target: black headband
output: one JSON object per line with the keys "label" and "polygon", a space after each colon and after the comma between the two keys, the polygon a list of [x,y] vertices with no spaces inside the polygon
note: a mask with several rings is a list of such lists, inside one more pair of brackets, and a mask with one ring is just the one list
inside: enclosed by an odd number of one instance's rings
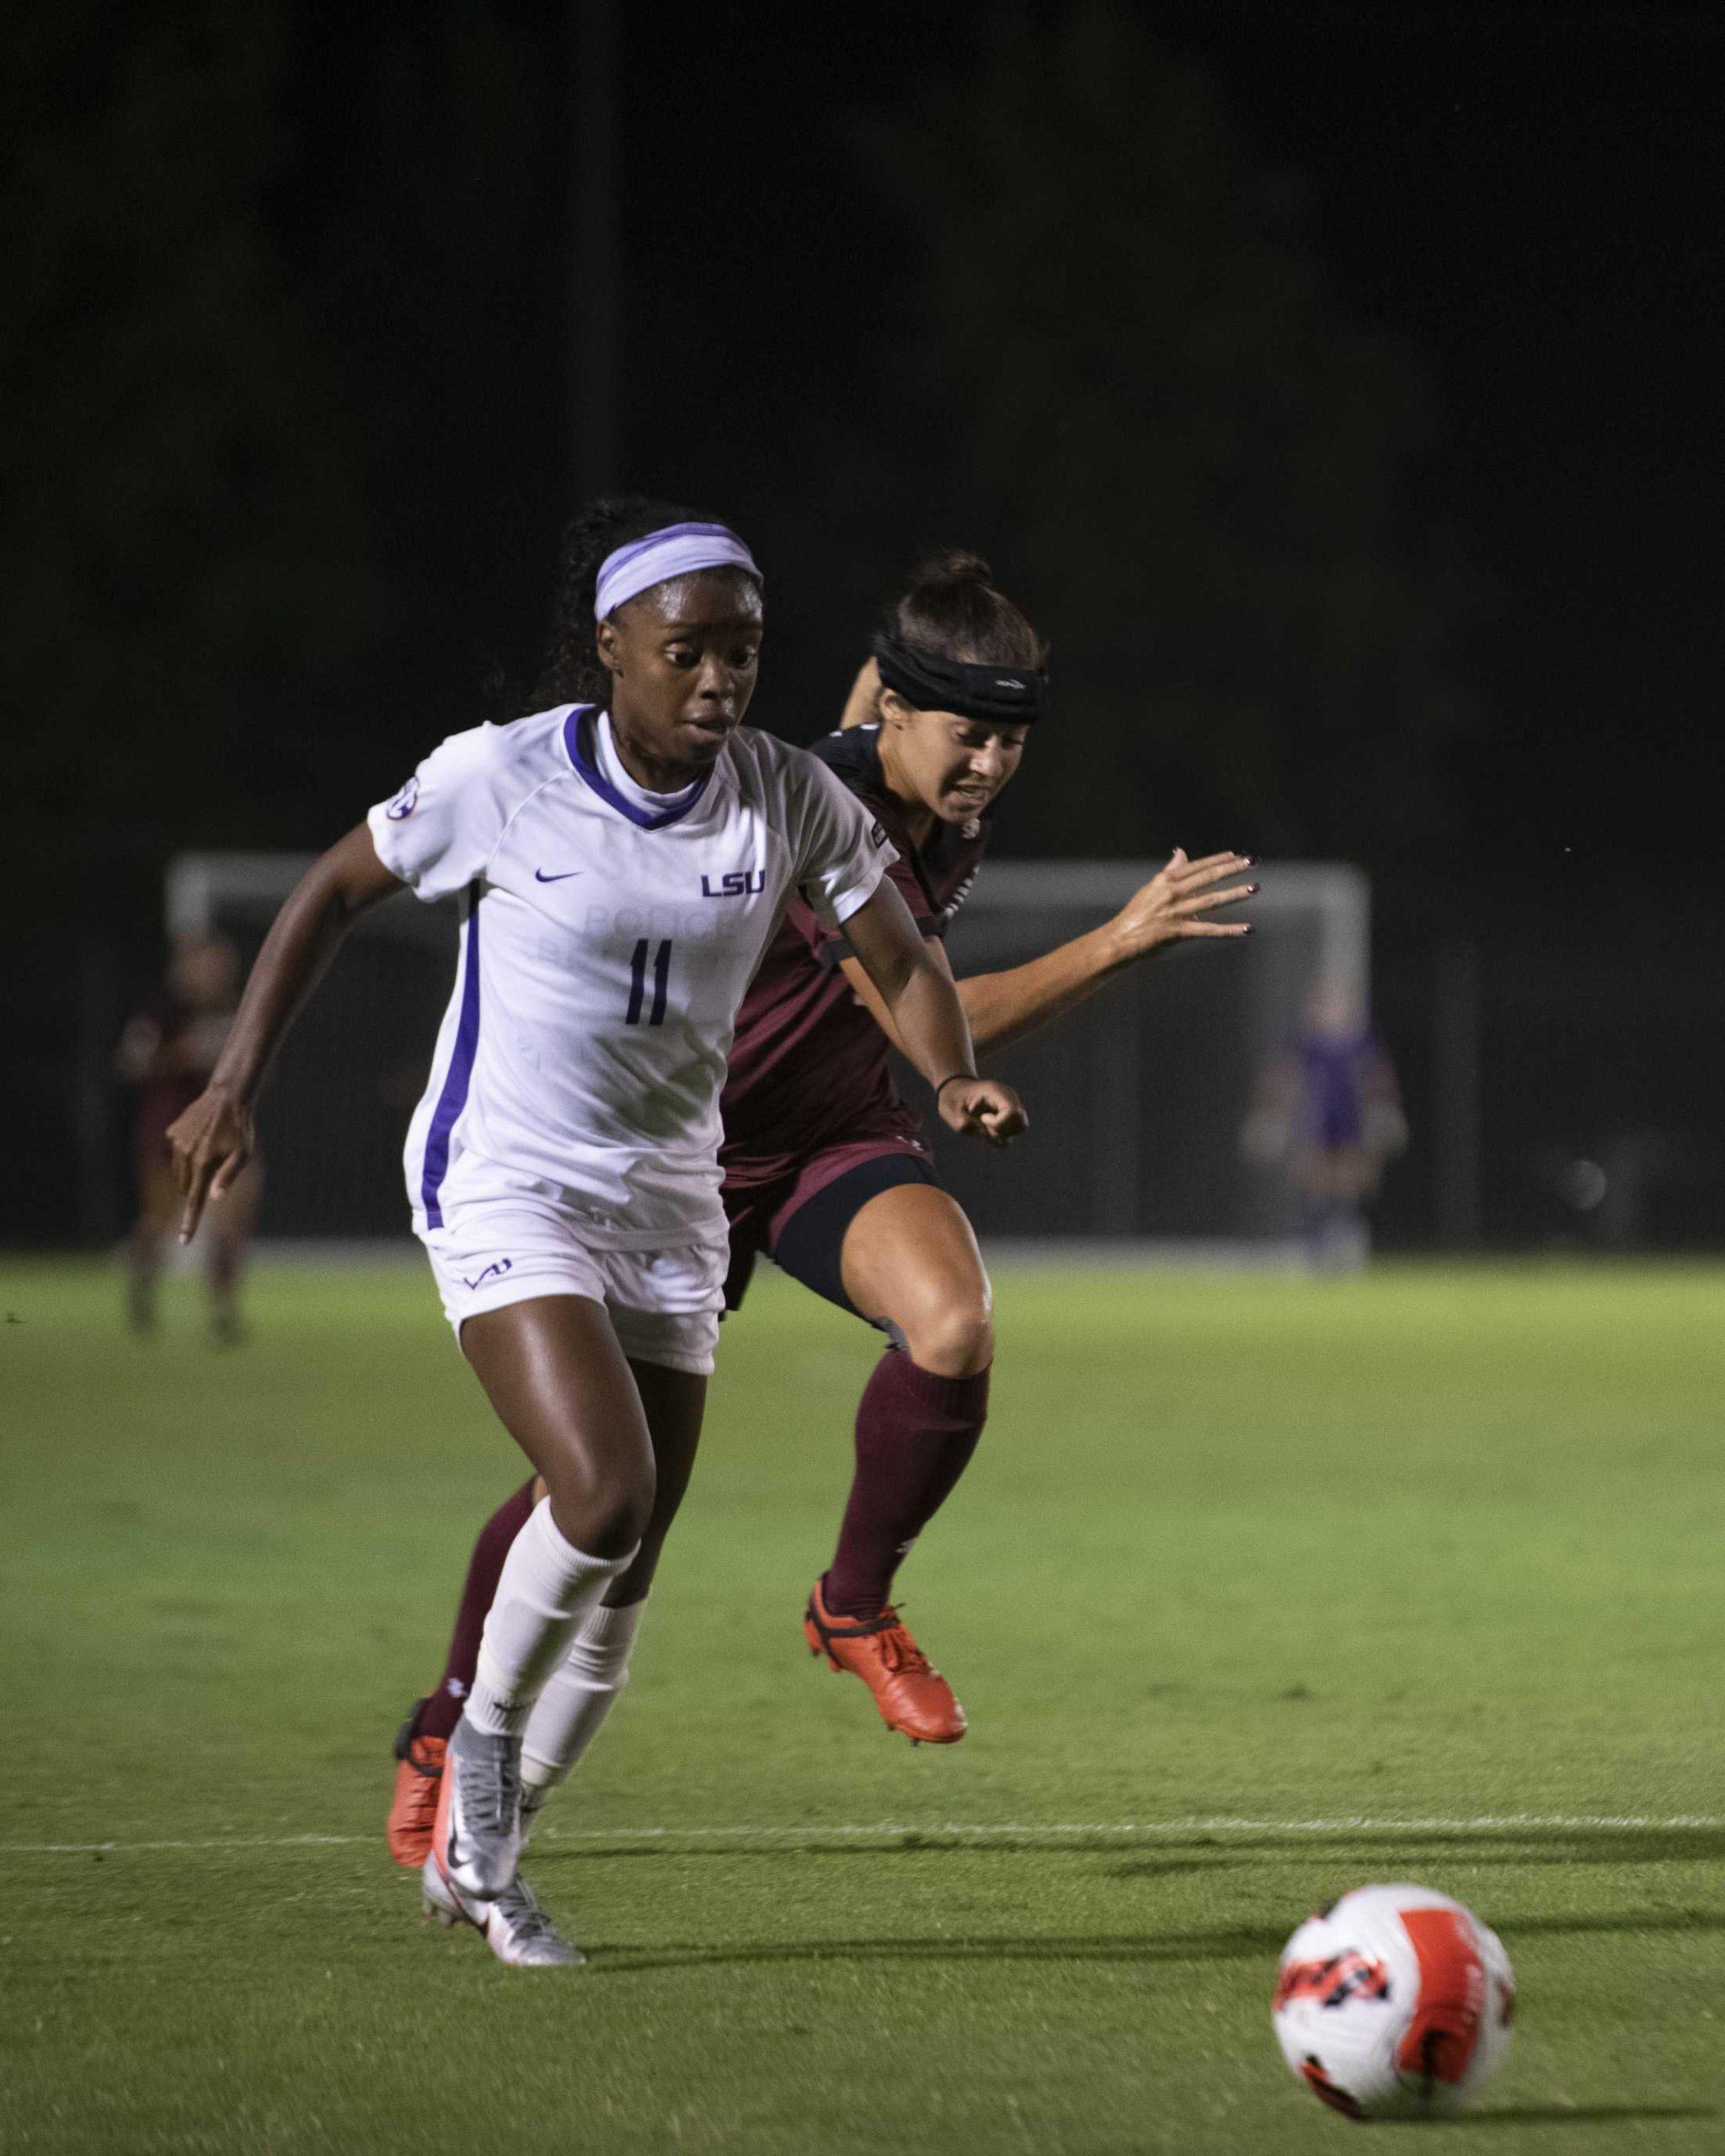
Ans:
{"label": "black headband", "polygon": [[874,637],[873,648],[881,682],[917,708],[951,711],[963,716],[994,723],[1025,723],[1046,713],[1048,686],[1046,671],[993,664],[971,664],[949,660],[925,648],[884,633]]}

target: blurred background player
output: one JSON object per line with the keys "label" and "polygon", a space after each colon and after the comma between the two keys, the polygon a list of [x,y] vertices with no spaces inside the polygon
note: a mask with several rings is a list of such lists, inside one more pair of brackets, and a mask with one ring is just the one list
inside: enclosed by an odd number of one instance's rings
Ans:
{"label": "blurred background player", "polygon": [[[224,937],[197,931],[176,937],[163,990],[147,1008],[131,1018],[123,1031],[115,1061],[118,1077],[137,1091],[136,1136],[140,1214],[126,1246],[128,1322],[142,1336],[154,1331],[163,1251],[178,1224],[181,1207],[167,1134],[171,1124],[203,1090],[216,1065],[232,1021],[239,986],[239,954]],[[255,1225],[261,1172],[255,1157],[225,1193],[208,1208],[201,1236],[211,1335],[219,1344],[234,1344],[241,1338],[238,1294],[246,1250]]]}
{"label": "blurred background player", "polygon": [[1311,990],[1296,1027],[1260,1073],[1255,1106],[1242,1132],[1242,1153],[1258,1164],[1281,1167],[1299,1197],[1300,1237],[1314,1267],[1344,1271],[1363,1263],[1367,1248],[1364,1213],[1380,1189],[1385,1162],[1404,1150],[1407,1134],[1393,1065],[1354,994],[1340,980],[1324,978]]}
{"label": "blurred background player", "polygon": [[[889,1336],[857,1411],[853,1478],[832,1561],[810,1592],[803,1624],[809,1648],[866,1684],[886,1724],[916,1742],[953,1742],[965,1733],[964,1711],[891,1604],[896,1568],[964,1473],[985,1425],[994,1350],[991,1288],[969,1219],[937,1181],[919,1115],[900,1097],[889,1060],[898,1033],[847,939],[795,899],[762,960],[740,1014],[723,1100],[724,1188],[732,1256],[725,1301],[738,1309],[758,1254]],[[1044,641],[975,556],[953,552],[930,559],[898,602],[851,691],[841,726],[813,751],[874,817],[898,856],[888,870],[943,969],[945,936],[982,863],[994,802],[1019,767],[1031,726],[1047,709]],[[1247,934],[1203,917],[1256,889],[1229,880],[1249,863],[1232,852],[1194,862],[1181,852],[1109,922],[1023,966],[959,981],[958,991],[978,1047],[1000,1048],[1071,1007],[1123,968],[1182,938]],[[401,1731],[388,1840],[398,1863],[418,1864],[425,1849],[446,1743],[473,1682],[479,1637],[503,1556],[537,1495],[527,1484],[485,1524],[473,1554],[442,1679]],[[641,1569],[611,1588],[542,1694],[523,1748],[529,1810],[569,1774],[625,1683],[657,1544],[644,1545]]]}

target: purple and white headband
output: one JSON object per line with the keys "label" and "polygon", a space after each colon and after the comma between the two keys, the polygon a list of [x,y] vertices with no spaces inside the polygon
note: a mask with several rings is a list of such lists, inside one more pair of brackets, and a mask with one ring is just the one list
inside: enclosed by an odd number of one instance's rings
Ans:
{"label": "purple and white headband", "polygon": [[715,523],[686,522],[669,526],[615,550],[601,563],[595,582],[595,619],[605,620],[628,601],[654,585],[700,571],[717,568],[739,568],[762,582],[761,574],[745,543],[729,528]]}

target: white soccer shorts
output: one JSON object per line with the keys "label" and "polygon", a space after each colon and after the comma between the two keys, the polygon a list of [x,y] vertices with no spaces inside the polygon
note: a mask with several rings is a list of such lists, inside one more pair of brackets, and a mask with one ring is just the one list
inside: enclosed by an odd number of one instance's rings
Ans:
{"label": "white soccer shorts", "polygon": [[513,1197],[462,1203],[446,1213],[443,1226],[422,1235],[446,1315],[459,1340],[462,1323],[479,1313],[541,1296],[571,1294],[589,1297],[602,1304],[627,1357],[703,1376],[713,1372],[729,1254],[727,1242],[697,1242],[662,1251],[617,1250],[582,1241],[582,1222],[548,1203],[526,1203]]}

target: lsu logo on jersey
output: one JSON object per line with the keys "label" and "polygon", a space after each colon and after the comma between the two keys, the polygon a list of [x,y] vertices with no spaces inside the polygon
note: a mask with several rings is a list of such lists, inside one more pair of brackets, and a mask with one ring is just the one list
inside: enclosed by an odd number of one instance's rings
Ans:
{"label": "lsu logo on jersey", "polygon": [[418,802],[420,788],[419,778],[416,775],[409,778],[387,805],[385,814],[390,820],[403,820],[411,815]]}
{"label": "lsu logo on jersey", "polygon": [[722,873],[716,883],[705,873],[701,878],[701,894],[707,898],[733,898],[760,894],[764,889],[766,871],[762,868],[752,871],[740,869]]}

